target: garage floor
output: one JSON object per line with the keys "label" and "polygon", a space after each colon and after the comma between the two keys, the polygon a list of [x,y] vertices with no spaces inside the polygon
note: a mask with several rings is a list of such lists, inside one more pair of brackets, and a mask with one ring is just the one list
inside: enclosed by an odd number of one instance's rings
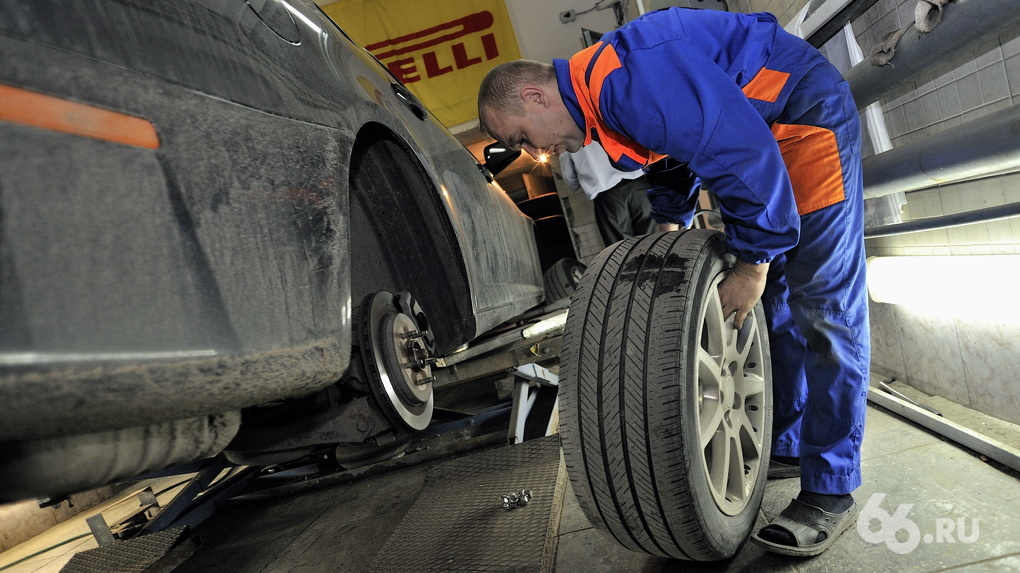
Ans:
{"label": "garage floor", "polygon": [[[454,571],[664,572],[671,571],[1020,571],[1020,485],[1016,475],[877,407],[870,407],[863,453],[865,485],[855,493],[868,529],[849,529],[832,549],[817,558],[805,560],[772,555],[748,543],[731,562],[699,565],[632,553],[601,536],[585,519],[570,491],[555,449],[555,437],[536,440],[517,446],[479,451],[456,460],[430,463],[306,491],[299,494],[226,508],[195,530],[203,546],[176,571],[293,572],[449,570]],[[12,565],[13,550],[0,555],[0,571],[22,573],[60,570],[70,557],[57,550]],[[759,522],[778,513],[798,491],[797,479],[769,482]],[[527,507],[504,511],[491,493],[528,487],[535,491],[535,500]],[[485,458],[509,463],[487,474],[470,469]],[[460,491],[435,488],[456,479]],[[36,544],[54,544],[44,536]]]}
{"label": "garage floor", "polygon": [[[1020,571],[1020,482],[1014,472],[1004,471],[902,419],[877,408],[869,407],[862,455],[865,484],[854,493],[857,502],[867,509],[869,501],[880,510],[871,514],[886,518],[885,524],[874,518],[870,524],[870,543],[855,529],[849,529],[829,551],[811,560],[777,556],[748,543],[731,562],[701,566],[640,555],[617,548],[592,530],[574,501],[566,502],[561,519],[557,571],[618,572],[622,571],[665,572],[686,570],[723,571],[873,572],[882,571],[922,572],[943,571]],[[768,482],[758,527],[780,512],[799,491],[798,479]],[[967,542],[961,542],[957,533],[961,524]],[[879,541],[886,534],[897,536],[889,542]],[[916,543],[908,534],[916,525]],[[858,529],[864,525],[865,508]]]}

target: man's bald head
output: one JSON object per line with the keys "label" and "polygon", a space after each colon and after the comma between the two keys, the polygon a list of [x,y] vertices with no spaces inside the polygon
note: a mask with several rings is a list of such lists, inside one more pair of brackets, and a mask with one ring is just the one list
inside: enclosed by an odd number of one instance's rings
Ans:
{"label": "man's bald head", "polygon": [[521,59],[499,65],[490,70],[483,79],[479,89],[478,100],[478,115],[481,129],[484,134],[494,137],[487,123],[488,113],[520,115],[523,111],[523,102],[520,93],[522,87],[528,85],[555,85],[556,77],[553,65],[530,60]]}

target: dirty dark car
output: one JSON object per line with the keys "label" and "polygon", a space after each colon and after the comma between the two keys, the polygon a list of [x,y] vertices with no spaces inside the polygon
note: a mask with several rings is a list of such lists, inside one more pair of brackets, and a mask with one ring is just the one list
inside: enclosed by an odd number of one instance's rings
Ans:
{"label": "dirty dark car", "polygon": [[227,452],[238,464],[287,459],[313,452],[324,429],[332,441],[372,446],[427,427],[433,411],[432,374],[434,360],[541,303],[544,295],[533,226],[483,168],[384,67],[348,37],[309,0],[13,0],[0,7],[0,501],[63,494]]}

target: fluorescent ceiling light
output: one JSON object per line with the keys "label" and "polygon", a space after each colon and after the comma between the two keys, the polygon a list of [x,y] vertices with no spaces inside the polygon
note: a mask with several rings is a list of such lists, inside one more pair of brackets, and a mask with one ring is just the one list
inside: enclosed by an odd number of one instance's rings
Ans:
{"label": "fluorescent ceiling light", "polygon": [[1002,321],[1020,321],[1020,312],[1017,308],[1017,293],[1020,286],[1020,255],[957,255],[953,256],[907,256],[873,257],[868,259],[868,286],[871,299],[877,302],[906,306],[934,314],[995,319]]}

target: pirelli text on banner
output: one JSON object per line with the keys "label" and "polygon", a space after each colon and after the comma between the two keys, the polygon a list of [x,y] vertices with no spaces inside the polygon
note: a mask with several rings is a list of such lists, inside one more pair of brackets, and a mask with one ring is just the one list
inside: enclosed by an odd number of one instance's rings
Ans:
{"label": "pirelli text on banner", "polygon": [[520,54],[503,0],[467,0],[455,2],[439,0],[340,0],[323,8],[328,14],[382,63],[403,83],[447,126],[475,119],[476,114],[474,97],[483,75],[495,65],[518,58]]}

